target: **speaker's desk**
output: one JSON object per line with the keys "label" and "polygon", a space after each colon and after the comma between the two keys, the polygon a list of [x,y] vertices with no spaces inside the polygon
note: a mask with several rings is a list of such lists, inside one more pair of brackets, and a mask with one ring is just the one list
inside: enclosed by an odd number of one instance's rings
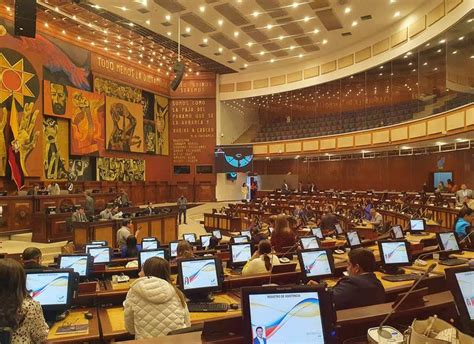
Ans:
{"label": "speaker's desk", "polygon": [[[65,319],[54,324],[49,332],[47,343],[55,344],[62,343],[74,343],[95,342],[100,340],[100,333],[98,313],[96,308],[86,308],[80,309],[71,310],[69,314]],[[88,325],[87,331],[75,333],[61,334],[57,334],[57,329],[62,326],[87,325]],[[93,318],[89,320],[85,318],[84,314],[88,312],[92,313]]]}

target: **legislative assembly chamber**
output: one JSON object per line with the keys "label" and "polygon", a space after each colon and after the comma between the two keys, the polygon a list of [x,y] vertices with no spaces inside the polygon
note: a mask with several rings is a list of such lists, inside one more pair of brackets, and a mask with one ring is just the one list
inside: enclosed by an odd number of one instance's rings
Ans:
{"label": "legislative assembly chamber", "polygon": [[199,343],[260,344],[474,344],[474,0],[0,0],[0,344],[86,343],[189,344]]}

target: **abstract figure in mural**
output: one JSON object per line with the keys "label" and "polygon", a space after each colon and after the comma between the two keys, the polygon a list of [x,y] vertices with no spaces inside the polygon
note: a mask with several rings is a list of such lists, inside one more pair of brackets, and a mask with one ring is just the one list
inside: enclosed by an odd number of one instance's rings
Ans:
{"label": "abstract figure in mural", "polygon": [[97,163],[97,179],[101,181],[145,181],[145,160],[124,159],[116,158],[98,158]]}
{"label": "abstract figure in mural", "polygon": [[66,86],[58,84],[52,83],[50,85],[50,90],[52,110],[55,115],[65,115],[66,111],[67,99],[68,95]]}
{"label": "abstract figure in mural", "polygon": [[152,121],[151,123],[148,122],[144,124],[145,147],[145,149],[146,153],[155,153],[156,147],[156,145],[155,138],[156,140],[155,127]]}
{"label": "abstract figure in mural", "polygon": [[8,116],[8,112],[6,108],[4,106],[0,112],[0,114],[2,117],[0,121],[0,176],[4,176],[6,167],[7,157],[6,141],[5,140],[4,131],[7,121]]}
{"label": "abstract figure in mural", "polygon": [[48,118],[43,121],[43,127],[44,137],[46,141],[44,155],[44,174],[46,179],[64,179],[68,178],[68,173],[65,164],[65,160],[61,157],[61,153],[59,149],[57,144],[58,128],[58,123],[56,119]]}
{"label": "abstract figure in mural", "polygon": [[88,158],[82,158],[78,159],[70,159],[69,162],[69,175],[68,180],[72,182],[78,181],[84,177],[85,172],[89,166],[89,162]]}
{"label": "abstract figure in mural", "polygon": [[167,147],[168,143],[168,138],[167,134],[168,126],[168,120],[169,106],[168,99],[161,97],[155,96],[156,109],[155,116],[155,121],[157,137],[157,146],[156,153],[158,154],[167,155],[168,153]]}
{"label": "abstract figure in mural", "polygon": [[77,149],[82,153],[86,154],[98,151],[99,147],[99,143],[103,143],[103,133],[102,131],[103,125],[100,119],[99,113],[103,111],[104,102],[103,97],[97,98],[99,100],[87,99],[82,92],[74,92],[72,97],[73,111],[72,122],[71,120],[73,142],[77,145]]}
{"label": "abstract figure in mural", "polygon": [[108,150],[118,150],[130,152],[132,146],[140,147],[142,143],[142,139],[138,136],[134,135],[135,130],[137,125],[137,121],[129,111],[125,105],[120,103],[114,103],[111,107],[111,113],[113,124],[113,129],[108,144]]}
{"label": "abstract figure in mural", "polygon": [[[40,111],[34,109],[34,103],[27,103],[24,107],[19,126],[18,127],[18,132],[16,136],[16,140],[12,141],[12,146],[18,146],[19,151],[20,155],[20,161],[22,169],[26,176],[26,160],[29,155],[36,145],[39,135],[39,131],[34,131],[36,120]],[[12,111],[11,117],[16,116],[16,111]],[[12,123],[10,120],[10,126]]]}

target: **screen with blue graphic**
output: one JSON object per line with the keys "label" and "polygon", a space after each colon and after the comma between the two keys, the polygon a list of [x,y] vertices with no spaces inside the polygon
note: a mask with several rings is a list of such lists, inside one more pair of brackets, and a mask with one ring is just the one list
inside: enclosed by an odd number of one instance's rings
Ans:
{"label": "screen with blue graphic", "polygon": [[322,233],[322,231],[320,227],[312,227],[311,229],[312,235],[318,237],[319,239],[323,239],[324,237]]}
{"label": "screen with blue graphic", "polygon": [[156,249],[158,250],[141,251],[139,256],[140,260],[141,267],[143,267],[144,263],[150,258],[154,257],[158,257],[164,259],[165,259],[165,251],[162,249]]}
{"label": "screen with blue graphic", "polygon": [[474,320],[474,271],[465,271],[463,272],[459,272],[455,274],[457,283],[459,284],[460,292],[461,290],[462,297],[466,306],[467,310],[470,320]]}
{"label": "screen with blue graphic", "polygon": [[253,167],[253,146],[218,146],[215,150],[215,164],[217,173],[240,172],[248,172],[252,171]]}
{"label": "screen with blue graphic", "polygon": [[50,273],[28,273],[26,276],[26,288],[32,298],[43,306],[60,305],[66,305],[68,300],[69,272],[52,272]]}
{"label": "screen with blue graphic", "polygon": [[279,343],[324,344],[324,336],[319,297],[318,292],[290,292],[288,293],[257,294],[249,295],[250,318],[252,333],[252,343],[261,343],[274,344]]}
{"label": "screen with blue graphic", "polygon": [[433,173],[433,177],[434,185],[433,185],[435,189],[438,187],[439,182],[443,182],[445,186],[446,186],[448,179],[453,180],[453,172],[449,172],[443,171],[445,172],[435,172]]}
{"label": "screen with blue graphic", "polygon": [[333,273],[326,250],[319,250],[317,251],[301,251],[301,261],[304,265],[302,270],[303,270],[307,277],[314,277],[331,275]]}
{"label": "screen with blue graphic", "polygon": [[438,234],[439,236],[439,240],[440,248],[445,251],[459,251],[460,249],[456,236],[454,232],[443,232]]}
{"label": "screen with blue graphic", "polygon": [[319,248],[319,244],[316,236],[308,236],[306,237],[301,237],[300,239],[301,245],[303,249],[314,249]]}
{"label": "screen with blue graphic", "polygon": [[395,241],[391,242],[381,242],[381,252],[380,253],[382,257],[385,264],[409,264],[410,262],[405,242],[401,241]]}
{"label": "screen with blue graphic", "polygon": [[230,247],[232,263],[242,263],[246,262],[250,259],[252,255],[251,249],[251,245],[249,242],[248,244],[244,244],[230,245]]}
{"label": "screen with blue graphic", "polygon": [[60,266],[58,266],[62,269],[72,269],[82,277],[86,277],[87,273],[88,255],[64,255],[60,257]]}
{"label": "screen with blue graphic", "polygon": [[169,245],[170,253],[170,257],[176,257],[177,255],[177,250],[178,242],[176,241],[172,242],[171,241]]}
{"label": "screen with blue graphic", "polygon": [[93,257],[93,260],[94,264],[101,263],[109,263],[110,261],[110,248],[108,247],[99,247],[95,248],[89,248],[87,252],[88,253]]}
{"label": "screen with blue graphic", "polygon": [[142,243],[142,250],[154,250],[158,248],[158,244],[157,240],[143,240]]}
{"label": "screen with blue graphic", "polygon": [[198,260],[190,260],[181,262],[181,268],[183,289],[186,290],[217,287],[218,285],[218,279],[216,263],[215,259],[200,259]]}

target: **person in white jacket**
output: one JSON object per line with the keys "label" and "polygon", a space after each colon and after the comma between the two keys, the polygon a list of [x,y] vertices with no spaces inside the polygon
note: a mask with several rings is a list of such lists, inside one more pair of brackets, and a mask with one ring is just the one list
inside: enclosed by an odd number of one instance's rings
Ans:
{"label": "person in white jacket", "polygon": [[142,271],[145,277],[141,277],[134,282],[132,284],[124,302],[124,307],[125,327],[130,334],[134,334],[136,339],[151,338],[167,335],[171,331],[191,326],[189,312],[186,303],[185,295],[172,284],[170,274],[170,267],[167,261],[158,257],[154,257],[147,260],[144,265]]}
{"label": "person in white jacket", "polygon": [[247,276],[266,273],[270,272],[273,266],[279,264],[279,260],[277,256],[272,253],[272,247],[270,241],[265,239],[260,241],[258,245],[258,249],[249,260],[243,268],[242,273],[243,276]]}

